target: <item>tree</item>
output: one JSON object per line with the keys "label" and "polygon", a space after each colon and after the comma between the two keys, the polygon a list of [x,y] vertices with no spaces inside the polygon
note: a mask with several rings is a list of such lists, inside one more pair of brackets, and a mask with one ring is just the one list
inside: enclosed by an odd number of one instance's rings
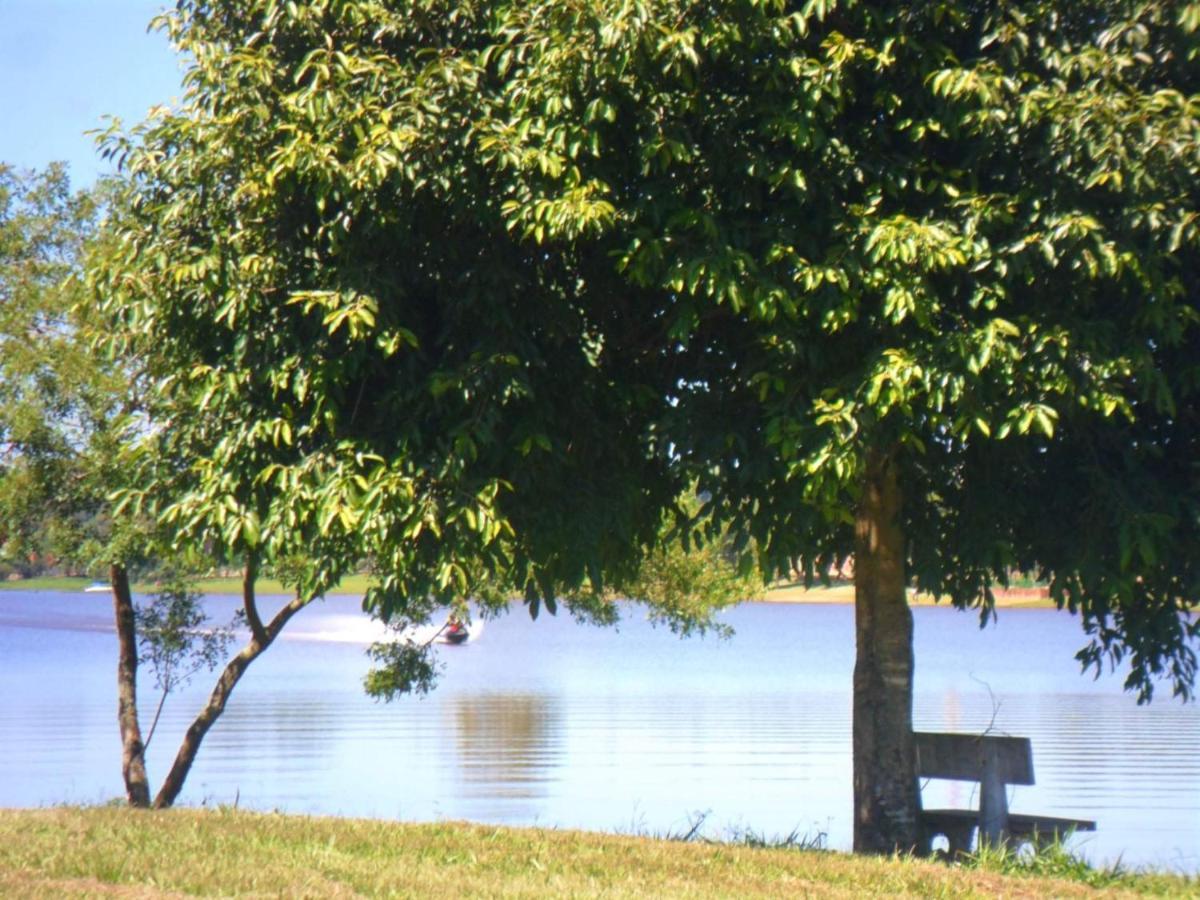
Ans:
{"label": "tree", "polygon": [[30,575],[53,562],[81,566],[80,554],[72,552],[98,527],[95,482],[89,478],[89,443],[111,409],[114,398],[102,369],[98,372],[74,338],[76,321],[71,310],[80,293],[69,277],[78,273],[83,243],[94,226],[96,204],[88,194],[72,194],[66,172],[60,165],[27,174],[0,164],[0,574]]}
{"label": "tree", "polygon": [[148,663],[153,671],[160,698],[144,742],[144,749],[148,749],[156,730],[166,701],[171,693],[188,683],[202,669],[213,670],[222,662],[234,637],[232,625],[241,624],[241,616],[235,616],[230,626],[209,627],[210,621],[201,601],[201,596],[183,576],[169,571],[151,599],[135,610],[135,623],[139,646],[139,664]]}
{"label": "tree", "polygon": [[[116,358],[131,361],[145,386],[146,425],[125,463],[118,513],[150,517],[172,533],[177,549],[212,553],[244,571],[243,609],[251,640],[228,662],[152,800],[136,697],[137,624],[125,570],[113,567],[113,584],[122,662],[119,674],[124,775],[130,804],[168,806],[175,801],[203,740],[246,670],[296,614],[365,560],[375,577],[363,605],[401,629],[469,596],[492,610],[523,594],[532,615],[563,600],[578,615],[610,621],[613,590],[663,588],[656,615],[683,629],[701,624],[742,582],[688,577],[640,565],[672,560],[662,543],[691,537],[687,475],[645,449],[668,386],[629,378],[622,358],[603,352],[573,301],[577,272],[534,245],[511,242],[500,202],[489,200],[492,169],[454,139],[457,120],[478,102],[472,73],[448,57],[439,76],[423,76],[434,35],[474,41],[479,12],[446,8],[429,20],[374,4],[181,3],[160,21],[192,63],[182,108],[161,113],[127,136],[113,129],[104,141],[126,178],[91,262],[89,280]],[[423,648],[400,644],[378,649],[368,686],[381,696],[428,685],[432,670]],[[269,620],[260,611],[253,584],[260,571],[281,577],[295,595]],[[350,55],[325,56],[343,40],[366,41]],[[376,32],[387,53],[368,51]]]}
{"label": "tree", "polygon": [[883,852],[920,846],[911,721],[913,659],[907,585],[991,613],[990,585],[1017,568],[1046,578],[1057,604],[1079,614],[1092,641],[1079,655],[1087,667],[1130,660],[1129,686],[1148,699],[1157,674],[1186,696],[1194,682],[1200,489],[1197,479],[1197,176],[1200,171],[1199,6],[1146,3],[731,3],[648,2],[624,4],[526,4],[506,10],[480,63],[499,83],[501,113],[476,125],[481,151],[511,175],[506,208],[511,230],[592,272],[608,258],[623,281],[592,283],[599,296],[637,296],[679,372],[659,434],[711,497],[711,522],[755,537],[768,568],[794,561],[811,581],[851,554],[855,563],[857,639],[854,721],[855,848]]}
{"label": "tree", "polygon": [[[64,167],[53,164],[42,172],[21,173],[0,165],[0,575],[9,567],[23,577],[51,569],[110,573],[115,587],[119,623],[141,634],[122,648],[121,716],[125,721],[136,707],[136,670],[140,655],[152,665],[164,699],[204,664],[210,667],[228,639],[228,630],[211,630],[194,594],[175,582],[140,609],[135,606],[128,585],[128,568],[179,563],[145,516],[112,516],[108,494],[122,483],[124,453],[131,429],[136,434],[141,410],[136,359],[115,360],[96,349],[96,310],[87,302],[81,275],[111,185],[73,194]],[[138,756],[127,754],[126,769],[138,766]]]}
{"label": "tree", "polygon": [[854,556],[858,650],[855,677],[855,848],[878,852],[921,845],[911,730],[912,656],[908,585],[990,614],[990,585],[1015,569],[1039,573],[1091,634],[1085,665],[1130,659],[1132,687],[1148,697],[1158,673],[1186,695],[1195,676],[1198,504],[1196,458],[1198,113],[1195,4],[919,3],[645,0],[626,3],[385,3],[345,0],[219,6],[184,0],[164,22],[195,63],[186,110],[109,144],[133,179],[117,246],[93,281],[124,342],[153,360],[161,394],[189,412],[154,434],[154,458],[173,467],[163,515],[193,541],[210,540],[249,560],[304,556],[298,597],[311,597],[362,553],[381,573],[367,606],[402,618],[482,582],[524,590],[533,610],[584,583],[626,582],[686,486],[708,499],[696,517],[776,571],[796,565],[809,581]]}

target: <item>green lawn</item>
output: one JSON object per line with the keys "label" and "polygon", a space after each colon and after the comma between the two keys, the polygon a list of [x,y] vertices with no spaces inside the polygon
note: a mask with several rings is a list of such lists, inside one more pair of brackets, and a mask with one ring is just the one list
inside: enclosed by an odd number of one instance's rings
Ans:
{"label": "green lawn", "polygon": [[377,821],[253,814],[226,810],[137,812],[116,807],[64,808],[41,810],[0,810],[0,895],[18,897],[106,896],[151,897],[172,895],[326,897],[358,896],[465,897],[983,897],[1079,897],[1112,894],[1151,893],[1166,896],[1196,896],[1197,882],[1166,876],[1122,876],[1096,887],[1072,878],[1019,874],[908,859],[861,858],[839,853],[674,841],[571,831],[503,828],[459,823],[401,824]]}

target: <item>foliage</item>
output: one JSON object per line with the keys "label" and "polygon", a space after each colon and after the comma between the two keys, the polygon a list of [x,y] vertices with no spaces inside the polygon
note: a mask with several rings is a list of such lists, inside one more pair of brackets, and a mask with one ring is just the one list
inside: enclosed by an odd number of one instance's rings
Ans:
{"label": "foliage", "polygon": [[111,527],[104,510],[104,493],[118,428],[116,415],[125,399],[120,374],[90,350],[86,330],[88,311],[77,306],[83,294],[78,282],[84,246],[95,229],[98,203],[93,193],[72,193],[64,167],[53,164],[41,172],[23,173],[0,163],[0,576],[10,570],[26,576],[56,565],[77,571],[89,569]]}
{"label": "foliage", "polygon": [[[122,455],[116,515],[155,522],[183,557],[209,556],[245,571],[244,603],[251,641],[229,660],[206,705],[189,729],[154,805],[173,803],[207,730],[221,714],[238,678],[296,613],[368,561],[373,578],[363,602],[368,611],[397,626],[427,621],[438,608],[473,601],[492,611],[521,594],[533,615],[586,582],[593,594],[634,575],[686,483],[665,458],[647,449],[669,375],[654,370],[654,384],[627,377],[627,359],[600,352],[600,337],[574,300],[579,274],[533,245],[512,242],[499,199],[491,198],[492,168],[454,135],[479,98],[473,74],[448,57],[437,77],[426,72],[432,28],[469,41],[489,15],[472,7],[431,8],[434,20],[374,3],[243,3],[234,8],[182,0],[158,21],[190,63],[182,105],[159,112],[128,136],[114,128],[101,141],[125,176],[89,261],[87,285],[106,327],[104,349],[137,373],[141,426]],[[379,695],[429,687],[436,671],[427,647],[376,647],[368,687]],[[128,796],[133,804],[149,803],[130,664],[123,667],[122,731]],[[269,623],[260,622],[252,587],[258,573],[279,579],[295,595]],[[678,622],[690,613],[681,606],[665,612]],[[118,629],[127,652],[133,625]],[[567,599],[584,616],[590,600]]]}
{"label": "foliage", "polygon": [[[619,296],[632,297],[676,375],[657,434],[710,496],[713,527],[752,534],[767,566],[781,572],[794,561],[811,582],[850,555],[866,458],[876,452],[900,467],[907,575],[920,590],[990,612],[990,585],[1021,569],[1046,580],[1057,603],[1080,614],[1093,642],[1079,655],[1087,666],[1129,661],[1129,686],[1148,699],[1158,676],[1186,696],[1194,679],[1197,620],[1185,617],[1200,595],[1197,385],[1200,133],[1195,8],[1163,4],[1022,2],[1003,5],[743,2],[714,13],[706,4],[666,0],[624,4],[522,4],[502,9],[492,44],[476,56],[476,77],[497,91],[497,111],[480,103],[466,137],[505,178],[503,209],[511,232],[586,272],[596,317]],[[599,326],[605,351],[620,340]]]}
{"label": "foliage", "polygon": [[[695,500],[682,504],[680,526],[673,525],[673,516],[664,520],[659,542],[648,550],[632,573],[597,590],[589,580],[559,598],[548,598],[547,605],[554,610],[560,599],[578,620],[607,626],[619,622],[621,601],[639,602],[647,607],[652,621],[665,624],[681,636],[712,631],[725,638],[733,633],[731,627],[715,621],[716,613],[762,592],[764,585],[756,573],[740,571],[728,540],[706,541],[686,530],[687,516],[696,516],[699,506]],[[441,667],[432,655],[432,639],[423,645],[412,638],[412,629],[426,619],[431,609],[410,602],[406,617],[394,617],[390,624],[398,637],[371,645],[367,654],[375,664],[363,681],[367,694],[390,701],[406,693],[427,694],[435,685]],[[502,581],[483,575],[473,583],[479,616],[495,616],[506,611],[510,599]],[[454,606],[454,616],[469,622],[472,612],[461,598]],[[531,605],[531,612],[536,618],[538,606]]]}
{"label": "foliage", "polygon": [[241,4],[236,11],[186,1],[160,21],[192,63],[183,105],[147,122],[131,136],[110,132],[104,144],[129,179],[90,272],[90,286],[109,323],[112,352],[140,360],[158,412],[128,468],[137,474],[123,492],[120,509],[157,516],[184,546],[217,548],[229,561],[250,559],[308,600],[328,590],[364,559],[375,576],[364,603],[386,619],[423,620],[436,608],[471,596],[491,606],[521,594],[534,614],[585,582],[595,590],[632,576],[686,482],[654,451],[651,414],[662,408],[670,373],[648,369],[649,384],[635,374],[636,346],[600,352],[606,338],[575,301],[580,274],[531,242],[512,241],[493,167],[459,131],[483,99],[476,60],[415,52],[443,40],[478,42],[490,17],[484,10],[431,5],[425,17],[371,3]]}
{"label": "foliage", "polygon": [[645,604],[652,621],[665,624],[682,636],[713,630],[723,637],[732,634],[730,627],[716,622],[714,616],[723,609],[760,595],[765,588],[760,574],[733,550],[732,542],[726,534],[710,538],[688,526],[699,517],[701,504],[697,499],[687,498],[680,511],[673,511],[664,518],[659,542],[647,552],[634,572],[597,592],[588,581],[565,597],[573,609],[595,621],[612,622],[618,616],[616,600],[631,599]]}
{"label": "foliage", "polygon": [[428,651],[428,645],[421,645],[402,640],[375,643],[369,648],[368,654],[376,666],[370,670],[364,680],[364,687],[369,696],[390,701],[407,694],[425,695],[433,688],[440,668]]}
{"label": "foliage", "polygon": [[[565,595],[595,599],[629,581],[660,539],[663,517],[690,530],[677,498],[697,486],[707,538],[814,582],[855,551],[855,512],[888,520],[889,610],[904,610],[903,583],[988,615],[1009,571],[1032,572],[1091,634],[1084,665],[1130,664],[1129,686],[1147,700],[1160,676],[1186,696],[1195,680],[1200,586],[1200,322],[1196,303],[1200,257],[1200,96],[1196,5],[1116,0],[915,3],[656,0],[500,3],[248,0],[234,6],[182,0],[160,21],[192,63],[183,105],[105,143],[130,179],[90,279],[120,354],[140,359],[163,411],[141,446],[142,483],[125,492],[126,509],[152,511],[185,542],[266,568],[301,558],[292,586],[306,602],[367,558],[375,569],[365,603],[383,616],[413,621],[467,594],[522,592],[534,613]],[[881,846],[907,846],[916,826],[912,781],[876,745],[861,756],[905,786]],[[875,639],[863,677],[911,670],[911,648],[895,616]],[[867,732],[908,758],[902,714]],[[912,707],[907,686],[881,706]],[[886,472],[888,503],[873,501]]]}
{"label": "foliage", "polygon": [[645,558],[633,577],[621,585],[622,594],[646,603],[653,621],[662,622],[684,636],[698,630],[714,629],[720,634],[731,634],[728,626],[713,624],[712,617],[717,611],[747,600],[763,589],[761,577],[740,573],[719,542],[713,541],[687,550],[678,542],[657,548]]}
{"label": "foliage", "polygon": [[918,841],[911,743],[912,653],[903,583],[990,616],[993,584],[1016,568],[1046,581],[1057,604],[1079,614],[1092,639],[1078,657],[1093,669],[1129,662],[1128,686],[1148,700],[1159,677],[1185,697],[1195,681],[1200,537],[1198,312],[1200,113],[1195,16],[1165,3],[1031,1],[1000,4],[750,0],[720,6],[679,0],[505,4],[476,59],[478,83],[495,92],[477,105],[462,136],[495,171],[510,233],[574,268],[601,355],[620,350],[635,321],[649,367],[672,375],[654,425],[657,451],[699,484],[712,530],[753,540],[768,571],[800,570],[811,583],[855,553],[859,604],[855,710],[856,847],[886,851]]}
{"label": "foliage", "polygon": [[154,673],[156,686],[166,694],[185,685],[202,669],[212,670],[223,660],[228,644],[233,638],[232,625],[212,628],[208,627],[209,619],[200,602],[201,596],[185,582],[177,579],[159,587],[149,600],[138,607],[136,615],[138,639],[141,652],[139,661],[150,665]]}
{"label": "foliage", "polygon": [[314,559],[303,590],[321,591],[363,555],[375,559],[379,580],[367,603],[389,615],[411,597],[462,595],[485,572],[501,572],[535,604],[585,580],[625,576],[686,483],[697,479],[714,529],[753,536],[765,566],[818,578],[852,551],[851,521],[868,448],[888,454],[902,469],[908,575],[920,590],[989,612],[989,586],[1014,569],[1036,573],[1093,634],[1084,663],[1131,662],[1130,686],[1148,698],[1157,674],[1185,694],[1194,674],[1196,622],[1179,617],[1197,597],[1196,431],[1197,109],[1195,7],[1120,3],[915,4],[738,2],[713,11],[689,0],[476,6],[427,0],[403,11],[368,2],[260,3],[233,11],[185,1],[162,22],[194,63],[184,108],[107,142],[133,181],[116,247],[94,281],[127,346],[154,356],[160,391],[196,412],[155,435],[154,456],[179,461],[167,519],[190,538],[275,558],[303,549]]}

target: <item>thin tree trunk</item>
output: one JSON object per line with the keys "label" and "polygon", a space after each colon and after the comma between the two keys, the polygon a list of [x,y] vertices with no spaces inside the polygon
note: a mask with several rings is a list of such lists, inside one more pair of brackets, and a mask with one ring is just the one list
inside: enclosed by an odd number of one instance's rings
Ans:
{"label": "thin tree trunk", "polygon": [[144,750],[147,751],[154,735],[168,696],[171,691],[165,688],[161,693],[151,725],[144,742]]}
{"label": "thin tree trunk", "polygon": [[912,728],[913,653],[912,644],[912,618],[905,591],[904,538],[900,516],[902,499],[894,459],[886,452],[875,448],[868,452],[862,499],[856,516],[855,587],[857,655],[854,676],[853,728],[854,796],[855,807],[854,852],[877,853],[919,851],[919,799]]}
{"label": "thin tree trunk", "polygon": [[118,687],[118,716],[122,745],[122,773],[126,789],[127,801],[130,806],[144,808],[150,805],[149,783],[145,765],[145,749],[142,740],[138,716],[137,687],[138,652],[134,609],[126,568],[114,563],[109,569],[114,601],[114,612],[119,648],[117,679]]}
{"label": "thin tree trunk", "polygon": [[223,712],[230,695],[249,665],[268,648],[294,614],[311,602],[298,596],[279,611],[269,625],[264,626],[259,616],[254,596],[254,563],[250,563],[243,584],[243,600],[252,634],[249,642],[226,666],[212,692],[208,703],[191,724],[184,736],[173,764],[154,801],[155,808],[169,807],[175,802],[181,790],[205,735]]}

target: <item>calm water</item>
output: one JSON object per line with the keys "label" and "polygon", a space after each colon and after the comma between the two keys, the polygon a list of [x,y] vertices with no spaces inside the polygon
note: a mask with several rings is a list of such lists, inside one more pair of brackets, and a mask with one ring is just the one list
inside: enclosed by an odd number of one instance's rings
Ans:
{"label": "calm water", "polygon": [[[374,631],[353,600],[336,598],[302,612],[279,643],[252,666],[202,749],[181,801],[190,804],[238,803],[248,808],[420,820],[447,819],[627,831],[678,832],[703,813],[709,835],[746,828],[768,835],[824,833],[833,849],[851,844],[850,715],[853,624],[850,607],[749,604],[727,613],[735,638],[683,640],[632,618],[615,633],[544,615],[534,624],[522,610],[490,622],[478,644],[441,648],[446,670],[435,693],[387,705],[367,700],[359,685],[368,665],[362,650]],[[1084,641],[1076,619],[1041,609],[1002,611],[999,625],[980,632],[975,616],[944,609],[917,609],[916,726],[922,730],[996,731],[1032,737],[1037,786],[1011,789],[1013,810],[1096,819],[1100,830],[1075,841],[1092,860],[1200,871],[1200,708],[1162,697],[1143,708],[1121,690],[1121,676],[1082,677],[1072,655]],[[0,593],[0,807],[102,801],[121,795],[115,691],[115,639],[107,594]],[[148,756],[152,778],[162,777],[185,726],[205,697],[211,680],[203,676],[169,702]],[[941,782],[926,787],[929,805],[966,805],[975,799],[970,785]],[[141,686],[144,723],[153,712],[152,681]],[[219,616],[233,609],[233,598],[208,598]]]}

